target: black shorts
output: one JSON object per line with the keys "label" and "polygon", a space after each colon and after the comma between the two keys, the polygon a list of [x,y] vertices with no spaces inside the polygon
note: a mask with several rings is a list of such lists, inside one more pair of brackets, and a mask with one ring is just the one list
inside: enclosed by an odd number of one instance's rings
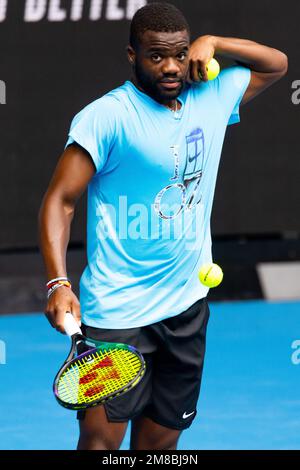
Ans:
{"label": "black shorts", "polygon": [[[181,430],[188,428],[191,424],[196,415],[196,408],[199,395],[205,354],[206,332],[209,315],[209,309],[206,299],[201,299],[181,314],[154,324],[130,329],[99,329],[82,325],[83,334],[90,338],[104,341],[125,343],[135,346],[143,355],[146,362],[146,371],[143,380],[133,389],[124,395],[116,398],[103,405],[109,422],[126,422],[141,415],[148,417],[158,424],[172,429]],[[78,419],[84,419],[85,411],[79,411],[77,415]]]}

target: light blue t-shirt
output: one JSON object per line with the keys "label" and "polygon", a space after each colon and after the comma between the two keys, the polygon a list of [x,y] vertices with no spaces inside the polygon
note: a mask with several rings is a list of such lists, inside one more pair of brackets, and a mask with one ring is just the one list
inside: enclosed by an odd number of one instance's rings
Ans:
{"label": "light blue t-shirt", "polygon": [[187,86],[180,96],[181,108],[176,114],[140,91],[129,81],[85,107],[72,121],[67,145],[76,142],[88,151],[96,167],[96,172],[88,187],[87,257],[89,261],[80,280],[80,299],[83,323],[93,327],[117,329],[132,328],[147,325],[178,315],[207,294],[209,290],[199,282],[198,272],[202,264],[212,260],[211,247],[210,219],[219,162],[225,133],[227,125],[239,122],[239,104],[249,83],[251,72],[247,67],[235,66],[223,70],[214,81]]}

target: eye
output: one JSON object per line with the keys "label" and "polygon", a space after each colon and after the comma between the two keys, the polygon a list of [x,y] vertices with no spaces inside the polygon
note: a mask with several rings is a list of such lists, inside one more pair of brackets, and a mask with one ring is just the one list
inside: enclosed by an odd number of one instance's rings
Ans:
{"label": "eye", "polygon": [[187,56],[187,53],[186,52],[182,52],[177,55],[178,60],[183,61],[184,61]]}
{"label": "eye", "polygon": [[153,62],[154,62],[158,63],[161,59],[161,56],[159,54],[155,53],[156,54],[152,54],[151,58]]}

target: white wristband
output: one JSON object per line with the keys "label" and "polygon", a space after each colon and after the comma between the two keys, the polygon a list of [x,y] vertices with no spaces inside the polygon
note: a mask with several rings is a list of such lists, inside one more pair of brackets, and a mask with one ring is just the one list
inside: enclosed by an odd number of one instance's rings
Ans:
{"label": "white wristband", "polygon": [[54,291],[61,287],[66,287],[62,284],[55,284],[53,287],[48,290],[47,297],[49,299],[51,295],[52,295]]}

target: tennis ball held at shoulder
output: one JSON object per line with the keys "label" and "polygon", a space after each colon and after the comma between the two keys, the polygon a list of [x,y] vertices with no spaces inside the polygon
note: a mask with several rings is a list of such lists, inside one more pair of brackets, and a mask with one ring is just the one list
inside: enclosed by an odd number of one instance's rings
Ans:
{"label": "tennis ball held at shoulder", "polygon": [[202,284],[210,288],[216,287],[222,282],[223,278],[223,272],[221,268],[217,264],[213,263],[207,263],[203,265],[202,265],[198,274],[199,279]]}
{"label": "tennis ball held at shoulder", "polygon": [[[207,64],[206,67],[208,80],[213,80],[219,75],[220,71],[220,66],[216,59],[212,58]],[[201,73],[199,73],[200,78],[202,79]]]}

